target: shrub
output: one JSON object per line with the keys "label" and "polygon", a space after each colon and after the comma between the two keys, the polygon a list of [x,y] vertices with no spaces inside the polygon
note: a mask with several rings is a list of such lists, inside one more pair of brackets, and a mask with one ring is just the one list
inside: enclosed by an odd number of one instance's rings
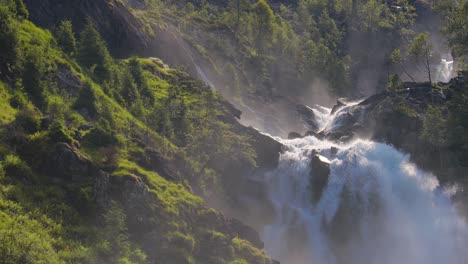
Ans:
{"label": "shrub", "polygon": [[24,130],[23,131],[29,134],[35,133],[39,129],[40,123],[40,113],[35,109],[30,107],[26,107],[21,110],[16,114],[16,118],[15,123],[20,127]]}
{"label": "shrub", "polygon": [[103,147],[111,145],[117,144],[119,140],[118,139],[116,134],[114,130],[112,129],[107,121],[103,119],[100,119],[100,120],[96,126],[83,138],[93,146],[98,147]]}
{"label": "shrub", "polygon": [[184,234],[180,232],[171,232],[168,236],[170,243],[179,248],[187,250],[189,252],[193,252],[195,245],[195,240],[192,236],[188,234]]}
{"label": "shrub", "polygon": [[27,106],[28,102],[27,98],[25,96],[22,92],[17,90],[18,91],[15,91],[13,95],[10,99],[10,104],[13,108],[18,109],[22,108]]}
{"label": "shrub", "polygon": [[72,143],[73,139],[69,132],[69,131],[65,126],[62,121],[56,120],[50,125],[48,132],[49,134],[49,139],[53,142],[57,142]]}
{"label": "shrub", "polygon": [[19,157],[15,155],[7,155],[3,163],[4,171],[6,176],[18,179],[29,181],[32,179],[32,171],[30,167]]}
{"label": "shrub", "polygon": [[89,82],[86,82],[79,92],[79,95],[73,106],[76,110],[86,109],[90,117],[94,117],[97,113],[96,102],[96,96]]}

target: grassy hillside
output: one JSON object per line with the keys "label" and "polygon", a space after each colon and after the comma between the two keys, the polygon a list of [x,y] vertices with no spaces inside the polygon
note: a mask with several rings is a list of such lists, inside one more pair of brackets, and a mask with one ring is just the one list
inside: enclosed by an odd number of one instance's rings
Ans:
{"label": "grassy hillside", "polygon": [[[181,70],[170,68],[158,59],[133,58],[118,60],[111,57],[103,40],[90,21],[76,39],[69,22],[64,22],[53,32],[42,29],[27,20],[28,12],[21,1],[2,0],[0,8],[0,111],[0,262],[5,263],[272,263],[261,250],[262,244],[255,231],[235,220],[224,217],[221,213],[207,207],[201,197],[196,195],[230,197],[226,186],[243,172],[255,170],[260,160],[252,138],[235,120],[236,111],[216,94]],[[228,168],[244,168],[228,175],[221,173]]]}

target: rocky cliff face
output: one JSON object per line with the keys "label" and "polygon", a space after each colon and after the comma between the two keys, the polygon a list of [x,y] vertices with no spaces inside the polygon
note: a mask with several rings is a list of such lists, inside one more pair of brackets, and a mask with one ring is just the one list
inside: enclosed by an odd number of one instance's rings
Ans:
{"label": "rocky cliff face", "polygon": [[[25,0],[24,2],[27,6],[30,13],[30,20],[41,27],[52,29],[65,19],[70,20],[73,24],[75,31],[79,33],[88,20],[92,21],[106,40],[114,55],[120,57],[126,57],[133,53],[142,54],[150,49],[153,40],[144,30],[144,25],[130,12],[128,7],[122,1],[114,0],[84,0],[74,1],[52,0],[37,1],[33,0]],[[127,3],[133,7],[144,6],[144,1],[134,0]]]}

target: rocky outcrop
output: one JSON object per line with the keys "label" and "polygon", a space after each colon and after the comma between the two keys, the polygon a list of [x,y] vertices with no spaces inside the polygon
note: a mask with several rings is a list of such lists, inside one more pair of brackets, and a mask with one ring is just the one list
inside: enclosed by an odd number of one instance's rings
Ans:
{"label": "rocky outcrop", "polygon": [[94,185],[94,192],[93,199],[96,203],[99,210],[104,210],[108,209],[111,203],[110,183],[110,179],[111,175],[108,173],[101,170],[100,170],[96,176],[96,177]]}
{"label": "rocky outcrop", "polygon": [[[122,1],[116,0],[84,0],[80,1],[58,0],[24,0],[30,13],[30,19],[37,25],[43,27],[52,29],[62,21],[66,19],[70,20],[73,24],[75,32],[80,32],[87,20],[91,20],[96,26],[106,41],[114,55],[119,57],[130,55],[131,52],[136,51],[143,53],[151,48],[153,39],[142,31],[144,27],[140,20],[134,16],[126,5]],[[128,3],[134,6],[140,6],[144,5],[144,1],[140,0],[128,0]]]}
{"label": "rocky outcrop", "polygon": [[332,140],[348,141],[357,136],[364,137],[372,137],[373,139],[391,143],[399,147],[403,146],[408,136],[417,136],[414,131],[420,131],[426,108],[431,104],[443,104],[448,98],[449,91],[440,92],[440,90],[434,89],[427,83],[405,83],[406,89],[403,90],[390,92],[386,91],[369,97],[358,104],[344,107],[344,102],[340,99],[334,109],[341,109],[337,114],[335,121],[335,126],[329,131],[322,132],[322,135]]}
{"label": "rocky outcrop", "polygon": [[319,126],[317,122],[315,114],[312,108],[309,107],[304,105],[300,104],[296,105],[296,112],[299,120],[301,120],[306,128],[310,131],[318,132]]}
{"label": "rocky outcrop", "polygon": [[288,135],[288,139],[294,139],[301,138],[304,137],[300,134],[296,132],[290,132]]}
{"label": "rocky outcrop", "polygon": [[313,152],[312,157],[310,164],[311,168],[310,177],[310,184],[312,197],[312,201],[315,205],[319,201],[328,183],[328,179],[330,175],[331,170],[330,169],[330,162],[326,158]]}
{"label": "rocky outcrop", "polygon": [[336,113],[337,110],[346,105],[346,104],[343,99],[344,98],[339,98],[341,99],[338,99],[336,104],[333,107],[331,113],[332,114]]}
{"label": "rocky outcrop", "polygon": [[94,167],[89,159],[79,152],[76,148],[65,143],[57,143],[54,149],[50,155],[44,168],[45,172],[49,175],[58,178],[68,181],[79,182],[83,180],[87,177],[95,173]]}
{"label": "rocky outcrop", "polygon": [[434,172],[438,177],[441,183],[462,178],[466,169],[457,159],[456,155],[448,145],[442,145],[434,146],[422,137],[422,130],[426,117],[426,113],[429,106],[434,106],[441,110],[441,114],[446,116],[449,112],[448,108],[452,100],[462,95],[462,91],[466,85],[465,77],[461,75],[447,84],[440,84],[437,88],[428,83],[403,83],[405,89],[394,91],[386,91],[369,97],[357,104],[343,106],[343,102],[337,104],[335,123],[331,129],[319,133],[319,135],[330,140],[347,142],[355,138],[369,138],[373,140],[390,144],[411,155],[412,161],[417,163],[423,169]]}
{"label": "rocky outcrop", "polygon": [[80,78],[75,74],[71,71],[71,69],[64,65],[59,64],[58,67],[56,75],[57,79],[57,82],[58,86],[72,96],[77,96],[80,89],[83,85],[83,84]]}

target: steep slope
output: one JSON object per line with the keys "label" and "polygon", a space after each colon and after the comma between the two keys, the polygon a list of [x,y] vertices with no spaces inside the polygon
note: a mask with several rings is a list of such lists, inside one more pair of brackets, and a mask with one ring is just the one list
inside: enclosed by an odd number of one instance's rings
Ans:
{"label": "steep slope", "polygon": [[[287,136],[282,127],[299,128],[299,124],[288,116],[295,114],[289,110],[292,102],[332,104],[337,96],[361,94],[369,95],[385,86],[389,71],[399,71],[398,67],[393,67],[387,58],[394,49],[405,45],[405,41],[412,38],[409,30],[414,22],[415,12],[411,1],[335,1],[331,2],[303,0],[299,1],[202,1],[186,0],[182,1],[162,0],[105,0],[69,2],[61,0],[49,0],[41,1],[25,0],[26,4],[31,7],[31,20],[50,29],[64,19],[72,20],[75,30],[79,31],[86,23],[86,19],[92,20],[109,44],[111,52],[119,57],[131,55],[154,56],[161,58],[171,66],[182,65],[190,75],[201,80],[230,99],[233,104],[246,113],[246,124],[255,124],[261,129],[276,135]],[[266,125],[256,120],[266,118],[275,125]]]}
{"label": "steep slope", "polygon": [[200,195],[206,198],[214,197],[234,206],[237,191],[243,187],[243,176],[259,169],[276,166],[281,145],[251,128],[246,128],[237,123],[240,112],[209,89],[180,70],[172,69],[156,58],[117,60],[111,58],[103,41],[90,22],[85,26],[75,49],[66,49],[65,43],[74,43],[73,34],[67,34],[67,25],[62,24],[57,39],[49,31],[39,28],[26,19],[28,12],[14,1],[5,1],[0,8],[0,42],[8,44],[1,54],[0,92],[1,96],[0,179],[0,250],[3,263],[264,263],[274,262],[261,251],[263,244],[253,229],[208,207]]}

